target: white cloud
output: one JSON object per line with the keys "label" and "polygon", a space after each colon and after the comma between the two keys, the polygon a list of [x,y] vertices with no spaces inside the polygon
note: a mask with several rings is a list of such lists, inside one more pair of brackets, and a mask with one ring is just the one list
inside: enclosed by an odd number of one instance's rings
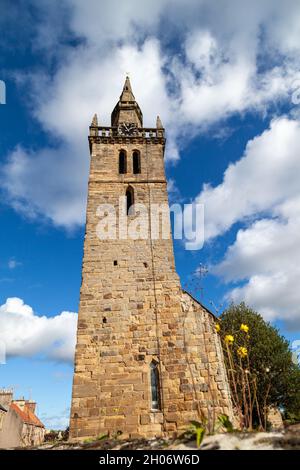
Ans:
{"label": "white cloud", "polygon": [[222,261],[217,265],[211,267],[211,272],[223,278],[226,282],[243,283],[228,292],[227,298],[237,302],[244,300],[256,308],[269,320],[282,319],[290,329],[300,327],[300,296],[298,286],[300,275],[300,255],[299,242],[300,220],[300,188],[299,183],[300,165],[299,156],[300,122],[283,117],[272,121],[269,129],[248,143],[244,155],[237,163],[229,165],[224,175],[223,182],[215,188],[205,187],[196,200],[205,205],[205,230],[206,240],[223,234],[237,222],[244,222],[247,227],[238,230],[235,242],[228,248]]}
{"label": "white cloud", "polygon": [[7,192],[8,202],[19,212],[31,218],[49,219],[58,226],[70,228],[83,224],[85,219],[85,197],[88,174],[88,161],[87,150],[78,144],[76,147],[65,144],[58,149],[45,148],[35,154],[18,146],[10,155],[8,160],[2,169],[2,183]]}
{"label": "white cloud", "polygon": [[0,338],[1,344],[5,344],[6,354],[8,356],[30,357],[38,355],[44,357],[49,360],[55,360],[71,362],[73,361],[76,337],[77,315],[72,312],[63,312],[58,315],[52,317],[38,316],[28,304],[27,306],[21,298],[8,298],[4,304],[0,306]]}
{"label": "white cloud", "polygon": [[78,35],[87,38],[90,43],[94,45],[103,44],[104,41],[126,40],[129,37],[141,35],[142,31],[150,32],[153,27],[155,28],[160,16],[166,5],[170,4],[170,0],[162,0],[158,2],[150,2],[146,0],[142,2],[138,0],[127,0],[125,3],[118,0],[111,0],[104,5],[95,0],[90,0],[84,3],[80,0],[66,0],[71,9],[71,18],[70,25],[73,31]]}
{"label": "white cloud", "polygon": [[36,116],[46,129],[70,142],[86,140],[88,127],[95,112],[99,112],[100,124],[110,125],[110,115],[121,94],[126,72],[130,73],[133,90],[142,109],[146,126],[155,126],[157,113],[161,115],[162,119],[168,119],[171,112],[171,104],[167,94],[165,80],[161,69],[164,64],[161,54],[159,41],[154,38],[148,38],[141,47],[129,43],[113,48],[109,53],[101,51],[99,53],[99,48],[81,46],[70,53],[67,61],[60,68],[49,87],[45,89],[46,82],[35,82],[35,92],[39,98],[37,105]]}
{"label": "white cloud", "polygon": [[[58,22],[56,10],[59,4],[48,1],[42,5],[32,0],[36,8],[41,10],[33,49],[42,48],[44,55],[57,60],[56,71],[52,77],[47,70],[29,76],[31,104],[35,116],[53,142],[53,146],[35,151],[19,146],[9,156],[1,180],[13,207],[31,217],[41,215],[57,225],[71,228],[84,222],[85,200],[88,172],[88,158],[87,135],[89,122],[94,113],[98,111],[101,123],[108,124],[111,111],[119,95],[126,72],[130,72],[134,92],[144,113],[146,125],[154,125],[156,114],[160,114],[168,133],[167,160],[177,161],[182,145],[199,132],[206,132],[210,127],[237,113],[242,114],[251,111],[266,113],[275,103],[290,99],[290,89],[300,65],[298,33],[300,6],[298,1],[288,0],[284,3],[277,0],[242,2],[235,0],[190,0],[183,2],[176,0],[164,0],[157,2],[130,0],[126,2],[112,1],[103,6],[99,1],[65,0],[62,4],[63,14]],[[176,53],[164,45],[174,40],[182,45]],[[82,39],[80,44],[72,46],[63,40],[67,36]]]}
{"label": "white cloud", "polygon": [[183,199],[180,193],[180,191],[177,185],[175,180],[173,178],[169,178],[167,183],[167,187],[169,202],[171,204],[177,204],[183,201]]}
{"label": "white cloud", "polygon": [[[99,124],[110,125],[110,114],[120,95],[126,70],[132,70],[132,88],[141,90],[138,100],[143,110],[145,124],[154,128],[158,112],[164,122],[171,112],[161,71],[162,64],[160,59],[159,42],[150,38],[141,49],[128,45],[116,49],[102,60],[95,60],[96,52],[85,49],[72,53],[69,62],[60,68],[51,86],[43,77],[33,80],[36,100],[35,114],[42,126],[61,142],[52,148],[44,148],[36,152],[18,146],[10,155],[2,170],[2,184],[11,205],[18,211],[29,217],[40,217],[51,220],[55,225],[71,228],[84,224],[85,218],[86,194],[89,165],[89,153],[87,140],[88,128],[94,113],[98,112]],[[143,86],[147,78],[147,87]]]}
{"label": "white cloud", "polygon": [[22,264],[22,263],[18,261],[14,258],[10,258],[12,259],[9,259],[8,264],[7,264],[9,269],[12,270],[13,270],[19,266],[23,265]]}
{"label": "white cloud", "polygon": [[70,408],[66,408],[60,412],[58,411],[56,414],[52,415],[48,414],[50,413],[42,413],[40,417],[41,420],[45,426],[47,430],[59,430],[63,431],[64,430],[69,426],[70,414]]}
{"label": "white cloud", "polygon": [[223,182],[216,187],[205,185],[202,191],[196,199],[196,202],[204,204],[205,208],[205,240],[225,233],[234,223],[270,210],[287,199],[299,195],[299,179],[300,167],[299,152],[300,122],[283,117],[272,121],[270,127],[259,136],[248,142],[243,156],[237,163],[229,165],[224,174]]}
{"label": "white cloud", "polygon": [[239,231],[235,243],[228,249],[223,261],[215,268],[214,272],[222,277],[227,281],[245,281],[244,285],[233,288],[226,297],[236,302],[243,300],[257,308],[268,320],[282,319],[288,328],[300,328],[300,293],[298,288],[300,275],[300,249],[299,242],[300,220],[300,196],[285,203],[274,211],[275,219],[263,219],[255,222],[248,228]]}

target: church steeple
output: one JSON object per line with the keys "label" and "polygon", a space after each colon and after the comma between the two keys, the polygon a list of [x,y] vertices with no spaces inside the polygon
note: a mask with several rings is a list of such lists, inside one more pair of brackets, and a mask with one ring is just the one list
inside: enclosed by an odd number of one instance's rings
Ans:
{"label": "church steeple", "polygon": [[123,90],[120,96],[120,101],[123,102],[135,102],[135,98],[133,94],[131,85],[130,80],[128,76],[126,76],[125,84],[124,85]]}
{"label": "church steeple", "polygon": [[172,238],[170,229],[167,186],[164,168],[165,137],[162,121],[157,117],[156,127],[142,127],[142,114],[133,94],[128,76],[119,100],[112,114],[112,127],[99,125],[97,117],[93,117],[89,138],[91,161],[87,205],[86,230],[80,299],[70,430],[70,438],[75,441],[119,431],[128,436],[154,437],[172,435],[185,427],[187,420],[198,420],[199,416],[225,414],[232,420],[232,406],[220,339],[209,311],[182,290],[175,267]]}
{"label": "church steeple", "polygon": [[112,127],[116,127],[122,123],[134,123],[138,127],[143,127],[143,116],[140,108],[138,104],[135,99],[132,89],[129,77],[127,75],[126,78],[123,89],[118,102],[115,107],[112,113],[111,118],[111,123]]}

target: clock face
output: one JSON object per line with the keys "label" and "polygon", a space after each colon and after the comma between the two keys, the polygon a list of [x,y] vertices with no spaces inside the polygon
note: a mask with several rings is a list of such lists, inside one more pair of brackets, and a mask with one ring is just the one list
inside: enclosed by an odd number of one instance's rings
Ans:
{"label": "clock face", "polygon": [[125,136],[132,135],[136,135],[138,132],[137,127],[135,123],[121,123],[118,128],[118,133],[121,135],[127,135]]}

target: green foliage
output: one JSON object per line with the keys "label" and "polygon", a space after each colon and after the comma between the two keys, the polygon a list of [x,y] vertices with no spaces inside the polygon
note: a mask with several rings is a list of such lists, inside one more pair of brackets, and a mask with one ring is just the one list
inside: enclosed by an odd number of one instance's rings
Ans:
{"label": "green foliage", "polygon": [[109,438],[109,435],[107,434],[102,434],[97,437],[95,438],[88,438],[83,441],[84,444],[88,444],[95,443],[99,441],[105,440],[105,439]]}
{"label": "green foliage", "polygon": [[285,398],[284,415],[285,419],[289,420],[292,423],[300,423],[300,376],[299,367],[295,366],[290,373],[289,378],[287,394]]}
{"label": "green foliage", "polygon": [[223,414],[221,415],[219,415],[217,420],[220,427],[224,428],[228,433],[230,433],[234,432],[234,428],[232,423],[227,415]]}
{"label": "green foliage", "polygon": [[197,421],[190,421],[191,426],[190,427],[190,433],[196,437],[196,443],[198,448],[199,448],[203,440],[205,433],[206,430],[202,423],[201,423]]}
{"label": "green foliage", "polygon": [[83,440],[84,445],[85,444],[89,444],[95,442],[95,439],[93,438],[87,438]]}
{"label": "green foliage", "polygon": [[[221,315],[220,319],[221,329],[220,334],[223,339],[227,333],[235,336],[235,343],[245,342],[248,350],[248,366],[251,373],[255,375],[255,379],[257,386],[257,398],[259,406],[263,408],[272,405],[279,406],[285,409],[287,413],[296,411],[300,409],[300,370],[298,366],[293,363],[288,341],[284,337],[280,335],[278,330],[263,319],[262,316],[249,307],[244,303],[237,305],[232,305]],[[233,360],[237,370],[240,363],[236,348],[232,347],[232,352]],[[245,324],[249,326],[249,336],[240,330],[240,324]]]}

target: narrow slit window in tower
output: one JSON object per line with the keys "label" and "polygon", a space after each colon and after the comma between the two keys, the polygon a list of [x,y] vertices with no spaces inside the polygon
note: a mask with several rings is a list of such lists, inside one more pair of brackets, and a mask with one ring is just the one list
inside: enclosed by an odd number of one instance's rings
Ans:
{"label": "narrow slit window in tower", "polygon": [[160,410],[160,391],[159,376],[158,363],[154,361],[152,361],[150,365],[150,369],[151,389],[151,409],[154,410]]}
{"label": "narrow slit window in tower", "polygon": [[127,172],[127,163],[126,152],[123,150],[122,149],[119,153],[119,174],[126,174]]}
{"label": "narrow slit window in tower", "polygon": [[132,187],[128,187],[126,191],[126,195],[127,211],[127,215],[131,215],[133,214],[134,198],[134,191]]}
{"label": "narrow slit window in tower", "polygon": [[138,151],[134,151],[133,154],[133,173],[135,174],[139,174],[141,173],[141,169],[140,154]]}

